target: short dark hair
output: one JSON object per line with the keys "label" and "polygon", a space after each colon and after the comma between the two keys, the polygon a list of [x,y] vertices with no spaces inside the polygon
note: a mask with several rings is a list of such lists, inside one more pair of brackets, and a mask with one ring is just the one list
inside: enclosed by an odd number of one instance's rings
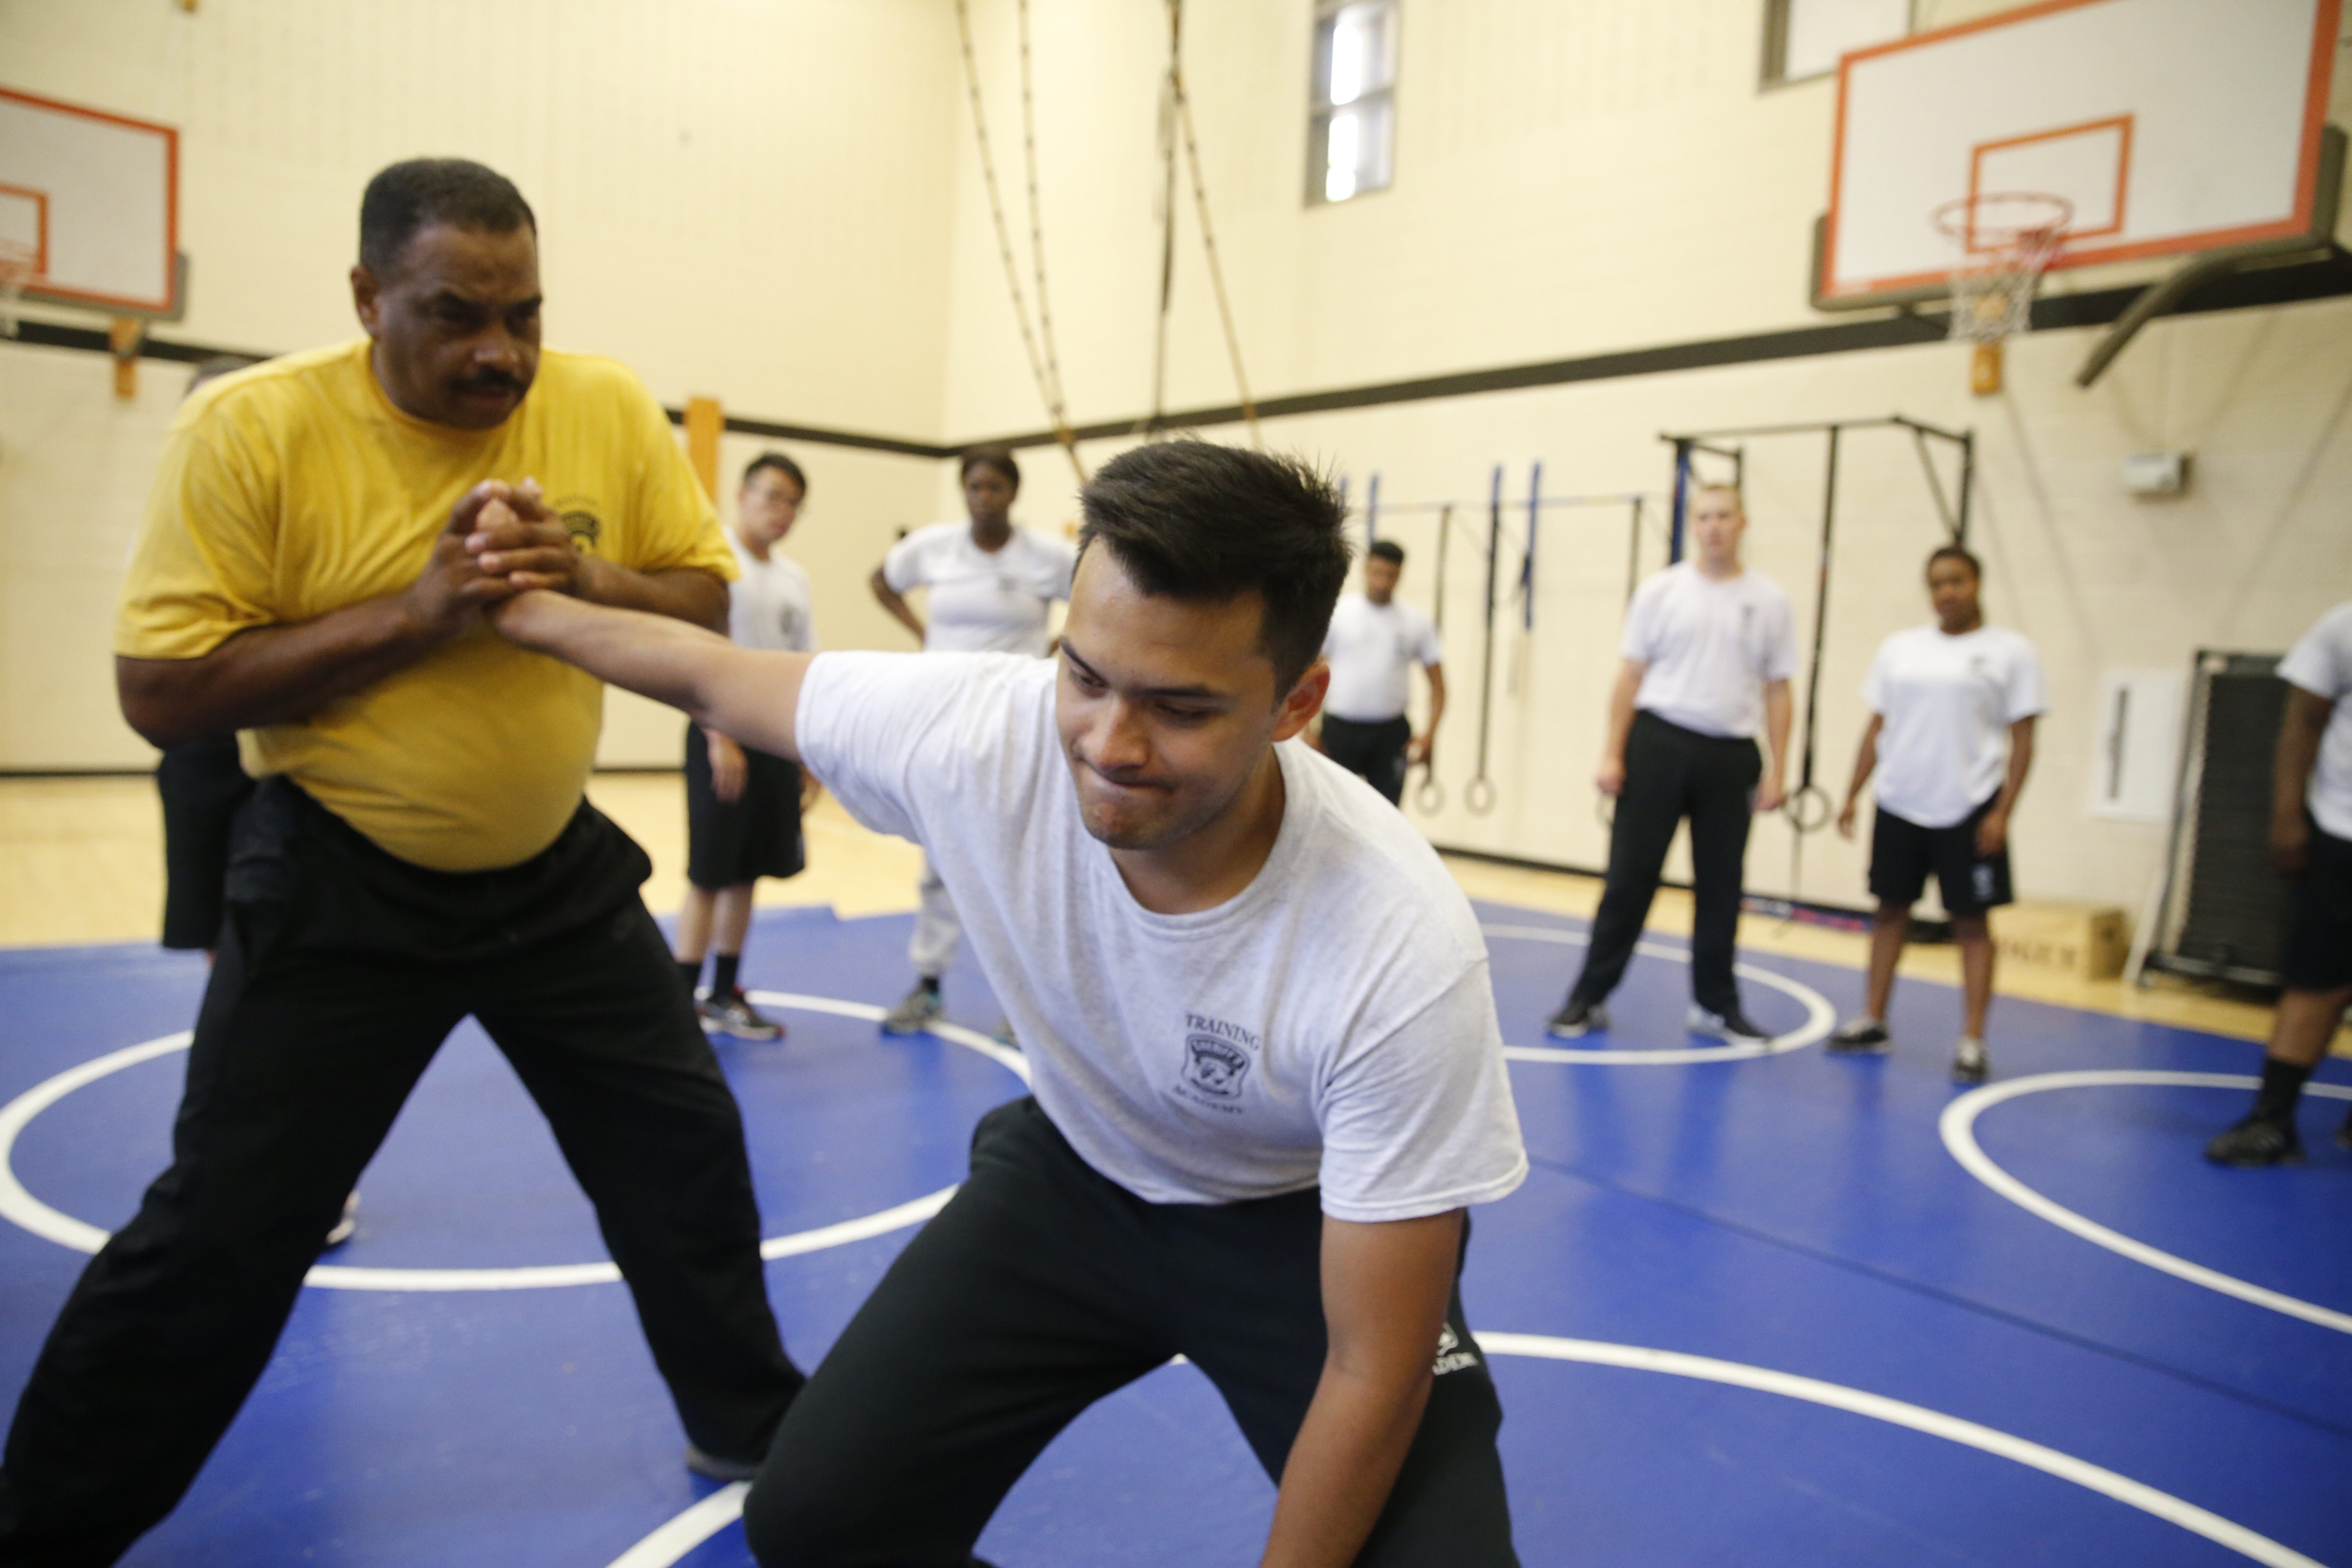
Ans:
{"label": "short dark hair", "polygon": [[507,178],[482,164],[461,159],[415,159],[394,163],[379,172],[367,184],[361,206],[359,260],[381,279],[392,277],[409,241],[423,228],[435,224],[447,224],[504,235],[524,226],[537,234],[534,212]]}
{"label": "short dark hair", "polygon": [[1960,544],[1956,542],[1945,544],[1932,551],[1922,572],[1932,572],[1934,565],[1940,560],[1958,560],[1968,567],[1973,578],[1981,585],[1983,578],[1982,563],[1975,554]]}
{"label": "short dark hair", "polygon": [[740,482],[747,486],[762,468],[776,471],[793,483],[805,500],[808,489],[808,483],[804,473],[797,462],[782,452],[772,449],[759,454],[745,467]]}
{"label": "short dark hair", "polygon": [[1298,459],[1186,438],[1139,447],[1112,459],[1083,488],[1079,553],[1099,542],[1146,594],[1195,602],[1223,602],[1255,591],[1264,603],[1259,647],[1275,666],[1277,692],[1287,693],[1318,655],[1349,564],[1350,548],[1342,531],[1346,505],[1331,481]]}
{"label": "short dark hair", "polygon": [[1369,545],[1366,554],[1369,559],[1385,560],[1402,569],[1406,554],[1401,546],[1390,540],[1377,540]]}
{"label": "short dark hair", "polygon": [[967,450],[961,456],[959,470],[960,480],[967,479],[974,466],[983,466],[992,468],[1005,479],[1017,491],[1021,483],[1020,470],[1011,450],[1002,446],[982,446]]}

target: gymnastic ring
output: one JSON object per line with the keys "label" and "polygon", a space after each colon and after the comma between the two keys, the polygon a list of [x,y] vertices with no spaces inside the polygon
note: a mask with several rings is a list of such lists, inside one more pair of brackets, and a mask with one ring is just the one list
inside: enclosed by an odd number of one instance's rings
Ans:
{"label": "gymnastic ring", "polygon": [[1437,779],[1433,767],[1426,770],[1423,780],[1413,792],[1413,801],[1416,808],[1427,815],[1434,815],[1443,810],[1446,797],[1444,790]]}
{"label": "gymnastic ring", "polygon": [[1496,790],[1492,782],[1482,774],[1473,779],[1465,787],[1463,799],[1465,808],[1477,816],[1491,813],[1496,803]]}
{"label": "gymnastic ring", "polygon": [[[1789,796],[1782,808],[1796,831],[1803,835],[1817,832],[1828,826],[1835,814],[1833,802],[1826,790],[1816,784],[1802,786]],[[1811,802],[1819,802],[1818,815],[1808,805]]]}

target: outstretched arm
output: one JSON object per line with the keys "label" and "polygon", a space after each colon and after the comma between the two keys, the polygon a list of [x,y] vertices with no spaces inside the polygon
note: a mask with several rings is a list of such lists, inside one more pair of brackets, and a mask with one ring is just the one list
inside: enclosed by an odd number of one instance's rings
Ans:
{"label": "outstretched arm", "polygon": [[681,710],[698,723],[761,751],[799,762],[794,723],[803,679],[813,655],[743,649],[714,633],[664,616],[593,605],[557,593],[533,589],[498,605],[489,618],[499,632],[520,647],[560,658],[604,680]]}
{"label": "outstretched arm", "polygon": [[1462,1210],[1382,1224],[1323,1219],[1320,1277],[1329,1342],[1322,1374],[1284,1468],[1263,1568],[1342,1568],[1354,1561],[1387,1500],[1428,1400],[1436,1352],[1461,1254]]}

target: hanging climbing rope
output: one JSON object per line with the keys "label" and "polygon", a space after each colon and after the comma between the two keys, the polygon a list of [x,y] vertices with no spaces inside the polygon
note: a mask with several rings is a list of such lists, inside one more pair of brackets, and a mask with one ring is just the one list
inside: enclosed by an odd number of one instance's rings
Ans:
{"label": "hanging climbing rope", "polygon": [[1045,279],[1035,160],[1027,0],[1018,5],[1024,121],[1033,253],[1045,343],[1041,353],[1039,334],[1033,327],[1010,235],[982,99],[980,78],[967,0],[957,0],[956,8],[979,158],[1015,315],[1040,395],[1059,441],[1082,482],[1088,479],[1064,403],[1045,297]]}
{"label": "hanging climbing rope", "polygon": [[[1189,167],[1208,268],[1235,381],[1241,409],[1250,430],[1253,445],[1263,449],[1264,443],[1254,398],[1250,391],[1211,218],[1194,127],[1181,69],[1181,0],[1168,0],[1171,37],[1171,52],[1168,86]],[[1172,236],[1174,215],[1172,207],[1168,216],[1169,229]],[[1168,181],[1172,191],[1172,155]],[[1163,293],[1163,322],[1167,306]]]}

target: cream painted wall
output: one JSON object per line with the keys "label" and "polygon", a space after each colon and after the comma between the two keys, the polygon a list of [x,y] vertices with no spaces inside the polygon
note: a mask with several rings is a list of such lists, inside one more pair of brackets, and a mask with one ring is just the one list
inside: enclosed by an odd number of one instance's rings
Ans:
{"label": "cream painted wall", "polygon": [[[749,416],[959,441],[1042,426],[978,175],[947,0],[638,0],[307,7],[287,0],[208,0],[194,18],[139,0],[58,7],[0,0],[0,56],[10,81],[186,125],[196,306],[183,336],[275,349],[349,331],[341,282],[358,184],[383,160],[427,148],[470,152],[515,172],[543,216],[555,342],[628,358],[667,400],[708,391]],[[1189,0],[1187,63],[1215,217],[1255,390],[1267,395],[1817,323],[1803,289],[1811,221],[1825,194],[1832,84],[1756,89],[1761,1],[1406,0],[1395,188],[1333,209],[1302,205],[1309,8],[1303,0]],[[1960,351],[1940,345],[1419,403],[1270,423],[1266,435],[1400,500],[1455,498],[1479,510],[1495,461],[1517,495],[1540,457],[1550,493],[1664,488],[1662,428],[1904,413],[1978,430],[1982,465],[1978,525],[1995,615],[2036,637],[2051,667],[2055,707],[2018,835],[2027,891],[2137,905],[2161,830],[2089,816],[2090,709],[2105,668],[2184,665],[2197,646],[2279,647],[2352,584],[2342,497],[2352,492],[2352,300],[2158,322],[2091,394],[2070,384],[2091,333],[2049,332],[2016,345],[2003,397],[1969,398]],[[150,364],[139,403],[114,406],[95,358],[0,346],[0,766],[62,766],[144,756],[112,718],[103,660],[105,607],[178,375]],[[1073,418],[1135,417],[1150,408],[1159,252],[1157,82],[1166,40],[1152,0],[1032,0],[1045,252]],[[1475,740],[1477,556],[1465,544],[1448,572],[1455,705],[1439,758],[1453,802],[1428,825],[1441,842],[1591,866],[1604,853],[1589,784],[1625,585],[1622,512],[1545,521],[1535,633],[1499,643],[1491,767],[1502,805],[1486,819],[1460,809]],[[1916,574],[1934,531],[1907,444],[1867,435],[1850,441],[1824,686],[1821,774],[1842,781],[1861,717],[1853,686],[1880,636],[1923,615]],[[812,567],[828,645],[905,646],[863,588],[896,529],[960,513],[951,466],[787,442],[815,483],[793,552]],[[1818,440],[1751,445],[1754,556],[1810,616],[1821,454]],[[1182,190],[1181,238],[1167,379],[1171,408],[1228,402],[1234,389]],[[1029,283],[1013,0],[975,0],[978,50],[1025,288]],[[543,95],[467,100],[413,39],[479,37],[491,55],[554,61]],[[2173,503],[2125,497],[2116,460],[2157,446],[2197,454],[2195,493]],[[615,699],[606,760],[666,763],[677,747],[674,718]],[[1045,449],[1026,452],[1023,521],[1059,530],[1076,510],[1070,466]],[[1861,854],[1826,835],[1807,843],[1806,895],[1858,900]],[[1752,887],[1788,884],[1787,831],[1762,824],[1750,861]],[[1416,551],[1404,592],[1426,603],[1434,578],[1425,518],[1390,530]],[[758,441],[728,439],[724,502]],[[1926,19],[1954,21],[1997,5],[1937,0]]]}
{"label": "cream painted wall", "polygon": [[[667,404],[707,393],[753,416],[929,439],[940,430],[956,57],[946,13],[932,0],[209,0],[192,15],[153,0],[0,0],[0,82],[182,129],[183,242],[195,267],[188,319],[162,331],[183,340],[275,352],[355,335],[346,283],[363,182],[384,163],[424,153],[472,155],[512,176],[541,223],[550,343],[625,359]],[[115,715],[106,647],[120,566],[185,370],[147,363],[136,403],[116,405],[99,357],[0,344],[0,769],[139,766],[152,754]],[[933,464],[855,450],[796,448],[816,489],[806,536],[820,559],[865,562],[820,586],[826,635],[846,643],[888,635],[862,607],[864,574],[897,524],[926,516]],[[616,700],[604,755],[616,763],[674,758],[672,725]],[[750,455],[730,441],[728,479]]]}
{"label": "cream painted wall", "polygon": [[[1303,205],[1308,7],[1190,0],[1186,57],[1220,240],[1255,391],[1262,396],[1816,324],[1805,290],[1811,220],[1824,204],[1833,83],[1757,90],[1759,4],[1710,0],[1678,6],[1405,0],[1394,188],[1333,208]],[[1350,476],[1358,501],[1376,469],[1387,501],[1458,499],[1482,542],[1488,469],[1507,463],[1507,495],[1524,496],[1529,460],[1544,461],[1548,493],[1664,490],[1670,474],[1661,430],[1904,413],[1979,433],[1978,531],[1993,615],[2035,637],[2052,675],[2053,707],[2017,834],[2027,895],[2138,905],[2161,853],[2162,827],[2093,817],[2093,711],[2105,669],[2185,667],[2197,647],[2278,649],[2352,588],[2352,302],[2159,321],[2090,393],[2070,380],[2095,334],[2045,332],[2013,346],[2005,395],[1971,398],[1963,350],[1942,344],[1433,401],[1269,422],[1265,438]],[[1612,508],[1545,521],[1534,635],[1517,632],[1507,575],[1490,758],[1501,805],[1483,819],[1460,805],[1475,752],[1483,558],[1459,535],[1446,594],[1454,705],[1439,752],[1450,803],[1425,824],[1439,843],[1589,867],[1606,858],[1591,784],[1625,589],[1626,513]],[[1155,9],[1033,0],[1046,252],[1074,423],[1133,416],[1149,408],[1157,257],[1155,100],[1140,89],[1165,62]],[[1816,776],[1841,790],[1864,715],[1856,687],[1880,638],[1927,616],[1917,574],[1937,527],[1908,439],[1877,432],[1847,438]],[[1042,426],[968,137],[960,151],[948,427],[971,434]],[[1749,443],[1753,562],[1787,587],[1810,634],[1823,446],[1810,437]],[[1169,406],[1227,404],[1234,392],[1184,195]],[[979,43],[1000,151],[1018,104],[1013,4],[982,0]],[[2125,454],[2170,447],[2196,453],[2195,492],[2173,502],[2131,500],[2116,475]],[[1862,903],[1864,849],[1822,834],[1807,839],[1800,893]],[[1790,833],[1777,818],[1759,824],[1748,864],[1751,889],[1790,890]],[[1425,605],[1433,591],[1433,521],[1397,517],[1382,531],[1416,550],[1403,593]],[[1055,453],[1027,454],[1033,514],[1072,510],[1072,471]],[[2105,287],[2154,275],[2147,268],[2060,277],[2053,290]],[[2000,7],[1947,0],[1922,19],[1940,25]],[[2335,118],[2352,106],[2352,84],[2337,76]],[[1093,443],[1084,456],[1097,466],[1124,443]]]}

